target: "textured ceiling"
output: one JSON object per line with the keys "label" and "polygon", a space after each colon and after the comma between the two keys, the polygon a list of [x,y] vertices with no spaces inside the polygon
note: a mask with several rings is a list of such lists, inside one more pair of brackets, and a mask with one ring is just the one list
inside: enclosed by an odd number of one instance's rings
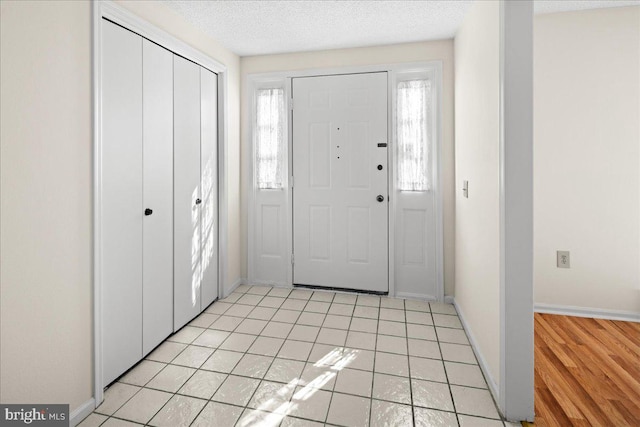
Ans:
{"label": "textured ceiling", "polygon": [[[384,0],[358,1],[351,0],[233,1],[205,1],[165,0],[164,3],[191,23],[232,51],[241,56],[380,45],[453,38],[473,0],[419,1],[388,1]],[[629,1],[625,0],[593,1],[587,0],[536,0],[535,5],[536,14],[591,8],[640,4],[640,0]]]}
{"label": "textured ceiling", "polygon": [[550,13],[559,12],[601,8],[640,5],[640,0],[535,0],[534,6],[536,14]]}
{"label": "textured ceiling", "polygon": [[166,3],[193,24],[229,49],[241,56],[390,44],[435,39],[452,38],[472,1],[467,0],[445,1],[297,1],[189,1],[171,0]]}

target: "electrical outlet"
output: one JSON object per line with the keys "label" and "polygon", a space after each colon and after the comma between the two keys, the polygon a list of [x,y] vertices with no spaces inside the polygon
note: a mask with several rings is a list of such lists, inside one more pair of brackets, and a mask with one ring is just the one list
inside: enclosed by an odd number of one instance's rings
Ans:
{"label": "electrical outlet", "polygon": [[570,252],[568,251],[557,251],[557,267],[560,268],[570,268]]}

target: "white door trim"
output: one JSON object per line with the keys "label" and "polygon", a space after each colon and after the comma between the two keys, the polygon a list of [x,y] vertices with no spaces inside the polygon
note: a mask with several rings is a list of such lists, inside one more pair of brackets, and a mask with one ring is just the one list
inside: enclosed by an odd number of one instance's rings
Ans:
{"label": "white door trim", "polygon": [[102,190],[102,177],[101,104],[102,96],[101,61],[102,50],[101,21],[105,18],[146,38],[218,74],[218,199],[219,213],[218,224],[219,230],[218,243],[219,265],[218,278],[219,296],[226,296],[224,290],[229,288],[225,284],[227,265],[226,249],[227,245],[227,184],[226,170],[228,138],[227,133],[227,67],[209,56],[139,17],[126,9],[109,0],[92,2],[92,82],[93,104],[93,288],[93,323],[94,337],[93,341],[94,355],[94,392],[95,406],[100,405],[103,399],[102,352],[102,284],[101,280],[102,270],[101,254],[102,236],[101,228]]}
{"label": "white door trim", "polygon": [[498,407],[507,420],[517,421],[534,419],[534,349],[533,300],[533,2],[529,0],[516,2],[500,0],[500,142],[499,146],[500,158],[500,369]]}
{"label": "white door trim", "polygon": [[[287,154],[291,152],[289,135],[291,131],[290,115],[291,81],[286,78],[277,77],[273,78],[263,78],[245,81],[245,99],[243,117],[249,119],[244,126],[247,131],[244,135],[244,139],[249,141],[247,146],[251,148],[251,155],[241,167],[246,175],[249,189],[247,199],[251,201],[247,213],[248,223],[247,231],[248,249],[248,260],[247,271],[249,280],[247,282],[253,284],[269,285],[279,287],[290,287],[292,282],[292,264],[287,259],[285,277],[280,280],[264,280],[256,279],[256,266],[255,253],[251,250],[257,247],[258,242],[256,236],[256,223],[257,217],[255,208],[259,198],[258,189],[255,185],[254,173],[256,169],[255,160],[253,126],[256,119],[256,105],[255,94],[257,89],[276,88],[283,88],[285,103],[285,133]],[[290,159],[287,159],[287,164],[284,172],[285,180],[283,189],[263,190],[275,193],[281,193],[286,202],[285,206],[291,205],[291,166]],[[289,257],[292,252],[290,230],[287,228],[284,252]],[[291,212],[287,209],[285,221],[288,225],[291,219]]]}
{"label": "white door trim", "polygon": [[[254,87],[265,82],[283,82],[285,88],[288,116],[288,130],[287,134],[289,159],[288,168],[292,171],[292,158],[291,153],[292,145],[290,93],[292,78],[302,77],[379,72],[388,72],[388,112],[388,141],[394,141],[395,123],[393,111],[395,98],[394,86],[397,74],[415,71],[433,70],[436,78],[436,102],[438,107],[435,133],[434,156],[437,160],[434,181],[436,205],[436,249],[437,301],[444,301],[444,248],[443,211],[442,128],[443,100],[442,60],[360,66],[321,68],[302,70],[287,70],[275,72],[247,74],[243,83],[244,90],[244,117],[249,118],[243,122],[243,145],[248,155],[243,164],[246,198],[246,205],[248,209],[247,247],[248,257],[248,283],[261,283],[255,276],[255,255],[252,249],[255,242],[254,229],[256,199],[254,180],[254,160],[255,156],[252,126],[255,108],[253,97]],[[398,294],[396,290],[394,262],[395,256],[394,244],[395,240],[395,197],[391,197],[389,209],[389,296],[420,297],[414,294]],[[289,219],[287,233],[288,251],[291,256],[292,236],[291,208],[293,209],[291,195],[291,175],[288,175],[287,198]],[[395,150],[388,150],[388,180],[389,196],[393,195],[396,187],[394,177]],[[293,287],[293,270],[289,262],[287,282],[274,285]]]}

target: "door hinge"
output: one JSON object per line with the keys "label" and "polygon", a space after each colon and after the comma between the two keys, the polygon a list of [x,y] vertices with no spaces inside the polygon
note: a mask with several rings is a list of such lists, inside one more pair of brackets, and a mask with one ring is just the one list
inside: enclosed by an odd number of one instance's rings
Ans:
{"label": "door hinge", "polygon": [[290,102],[289,107],[290,105],[290,110],[293,110],[294,108],[294,99],[292,98],[291,97]]}
{"label": "door hinge", "polygon": [[292,189],[294,186],[294,178],[292,175],[290,179],[290,185]]}
{"label": "door hinge", "polygon": [[295,262],[294,261],[294,254],[291,254],[291,263],[293,266]]}

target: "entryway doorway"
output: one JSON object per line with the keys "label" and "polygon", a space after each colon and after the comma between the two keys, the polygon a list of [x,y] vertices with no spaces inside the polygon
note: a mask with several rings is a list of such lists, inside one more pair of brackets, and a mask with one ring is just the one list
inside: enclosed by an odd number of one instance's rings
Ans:
{"label": "entryway doorway", "polygon": [[289,287],[296,285],[380,293],[398,297],[444,301],[444,242],[441,138],[442,134],[442,64],[437,61],[358,67],[302,70],[249,75],[245,103],[252,115],[246,124],[246,189],[248,197],[247,283]]}

